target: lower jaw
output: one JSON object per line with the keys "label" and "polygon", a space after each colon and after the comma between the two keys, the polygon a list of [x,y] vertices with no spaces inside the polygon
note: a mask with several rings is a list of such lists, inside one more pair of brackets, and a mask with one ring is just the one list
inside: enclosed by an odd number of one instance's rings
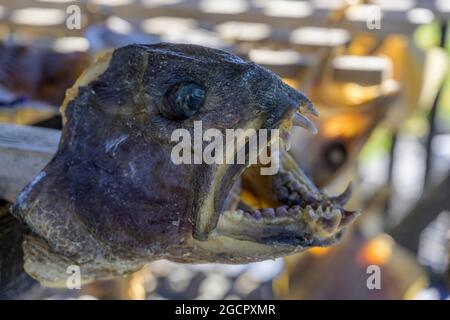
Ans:
{"label": "lower jaw", "polygon": [[[265,206],[252,205],[243,210],[232,208],[221,213],[215,232],[219,235],[242,241],[248,241],[268,245],[297,246],[323,246],[336,241],[340,236],[341,230],[351,222],[359,213],[345,210],[339,203],[333,202],[333,198],[326,195],[317,190],[295,164],[284,161],[280,173],[265,181],[263,190],[259,194],[255,194],[254,198],[265,198]],[[270,197],[263,193],[269,189]],[[255,181],[256,177],[250,176],[251,180]],[[286,153],[285,157],[289,157]]]}

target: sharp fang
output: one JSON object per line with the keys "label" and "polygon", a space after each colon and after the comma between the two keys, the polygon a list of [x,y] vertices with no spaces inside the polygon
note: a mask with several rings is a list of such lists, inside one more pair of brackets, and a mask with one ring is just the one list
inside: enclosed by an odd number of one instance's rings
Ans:
{"label": "sharp fang", "polygon": [[318,117],[320,115],[319,111],[315,108],[312,102],[308,100],[302,107],[304,107],[305,111],[305,113],[309,113],[313,115]]}
{"label": "sharp fang", "polygon": [[285,141],[285,147],[286,151],[289,151],[291,149],[291,145],[292,141],[291,136],[289,133]]}
{"label": "sharp fang", "polygon": [[333,216],[331,209],[328,207],[327,207],[324,212],[324,217],[328,219],[331,219]]}
{"label": "sharp fang", "polygon": [[341,212],[342,211],[336,208],[335,207],[332,211],[332,215],[334,216],[338,216],[340,217],[342,216]]}
{"label": "sharp fang", "polygon": [[329,197],[330,201],[334,202],[342,206],[343,206],[350,200],[352,193],[352,185],[350,182],[349,184],[345,190],[341,195],[334,197]]}
{"label": "sharp fang", "polygon": [[293,125],[302,127],[314,134],[317,134],[318,131],[316,127],[309,119],[297,112],[295,112],[293,118]]}
{"label": "sharp fang", "polygon": [[291,147],[291,141],[292,143],[291,135],[288,131],[284,131],[284,129],[281,134],[281,138],[283,139],[286,152],[287,151],[289,151]]}
{"label": "sharp fang", "polygon": [[361,211],[360,210],[352,211],[348,211],[344,210],[341,212],[342,216],[340,226],[342,228],[348,225],[354,221],[361,213]]}
{"label": "sharp fang", "polygon": [[321,206],[319,206],[316,211],[316,212],[319,216],[323,216],[324,214],[324,213]]}
{"label": "sharp fang", "polygon": [[308,205],[306,208],[307,212],[309,216],[312,221],[316,221],[319,217],[312,208],[312,207]]}

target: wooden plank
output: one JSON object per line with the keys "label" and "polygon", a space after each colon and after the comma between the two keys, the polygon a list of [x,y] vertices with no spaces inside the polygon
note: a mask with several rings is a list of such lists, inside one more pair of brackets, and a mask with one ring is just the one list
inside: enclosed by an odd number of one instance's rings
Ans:
{"label": "wooden plank", "polygon": [[278,46],[297,49],[301,51],[316,51],[323,48],[330,48],[347,44],[350,40],[350,33],[344,29],[321,27],[304,27],[293,29],[274,27],[267,23],[257,23],[233,21],[229,21],[218,25],[214,28],[225,41],[229,40],[240,43],[254,43],[268,45],[272,44]]}
{"label": "wooden plank", "polygon": [[2,5],[6,7],[11,11],[18,9],[31,8],[29,7],[49,8],[65,9],[69,6],[74,4],[81,6],[86,4],[87,0],[29,0],[2,0]]}
{"label": "wooden plank", "polygon": [[379,85],[384,81],[392,77],[392,68],[388,59],[376,56],[340,56],[333,59],[332,64],[332,72],[333,80],[340,82],[351,82],[366,86]]}
{"label": "wooden plank", "polygon": [[435,219],[444,211],[450,210],[450,198],[448,195],[448,191],[450,188],[450,173],[436,188],[425,193],[415,206],[403,219],[399,224],[387,231],[399,244],[413,252],[417,253],[419,246],[421,232]]}
{"label": "wooden plank", "polygon": [[20,101],[21,97],[10,90],[0,85],[0,123],[12,123],[24,125],[28,125],[47,120],[59,114],[58,108],[43,102],[30,100]]}
{"label": "wooden plank", "polygon": [[[169,1],[153,0],[116,0],[112,1],[102,0],[66,0],[62,1],[42,0],[38,1],[22,0],[15,1],[5,0],[6,16],[10,18],[16,10],[36,8],[63,10],[73,3],[82,7],[82,12],[87,14],[87,2],[89,7],[89,14],[94,13],[115,14],[123,18],[142,19],[159,16],[187,17],[206,22],[212,25],[229,21],[237,21],[257,23],[266,23],[272,26],[293,29],[305,26],[316,26],[345,27],[352,31],[372,31],[384,34],[394,32],[411,33],[419,23],[428,23],[426,10],[433,16],[444,19],[450,16],[450,6],[447,0],[401,0],[397,1],[385,0],[372,0],[372,4],[351,6],[346,9],[347,20],[341,21],[330,19],[330,14],[343,8],[346,2],[338,0],[292,1],[282,0],[260,1],[236,0],[173,0]],[[367,9],[376,6],[381,10],[381,22],[383,26],[380,30],[370,30],[366,27]],[[359,11],[361,18],[355,17]]]}
{"label": "wooden plank", "polygon": [[[88,24],[88,12],[86,8],[86,0],[61,0],[57,1],[53,0],[41,0],[37,1],[23,0],[14,1],[6,0],[5,4],[1,3],[2,8],[0,13],[0,22],[9,27],[14,32],[22,33],[28,36],[41,37],[57,37],[63,35],[78,36],[82,35],[84,29]],[[66,20],[68,16],[66,10],[71,5],[78,5],[81,9],[81,16],[82,29],[77,29],[69,30],[66,25]]]}
{"label": "wooden plank", "polygon": [[9,124],[0,124],[0,164],[0,198],[8,201],[13,202],[19,193],[32,179],[51,159],[56,152],[60,137],[60,131],[58,130]]}
{"label": "wooden plank", "polygon": [[416,7],[423,8],[430,10],[442,20],[448,20],[450,17],[450,1],[446,0],[417,0],[417,2]]}
{"label": "wooden plank", "polygon": [[[296,29],[304,27],[324,27],[345,29],[353,34],[357,34],[361,32],[370,32],[381,37],[393,33],[412,34],[418,25],[430,22],[439,17],[450,17],[450,5],[446,5],[444,1],[432,1],[426,6],[420,1],[403,0],[398,2],[383,0],[373,0],[372,4],[350,6],[345,11],[345,19],[331,19],[332,14],[344,6],[346,2],[338,0],[292,1],[282,0],[260,1],[236,0],[225,1],[219,0],[172,0],[168,1],[154,0],[116,0],[112,1],[102,0],[41,0],[37,2],[28,0],[12,1],[8,0],[2,20],[15,31],[40,36],[58,36],[62,34],[74,36],[80,36],[83,30],[68,30],[65,25],[65,21],[58,22],[40,18],[36,15],[26,18],[32,20],[29,25],[22,19],[17,20],[17,10],[33,10],[37,8],[51,10],[60,10],[63,14],[68,5],[75,4],[80,6],[82,10],[84,27],[106,16],[116,15],[123,18],[145,23],[145,19],[163,16],[194,19],[203,25],[211,28],[215,25],[230,22],[256,23],[269,25],[272,29],[270,33],[261,39],[252,39],[257,42],[266,41],[278,43],[296,48],[299,44],[292,37]],[[375,7],[380,8],[380,29],[370,29],[367,25],[368,18],[371,14],[369,10]],[[167,29],[178,28],[175,24]]]}
{"label": "wooden plank", "polygon": [[[313,9],[291,10],[286,10],[286,6],[276,6],[276,3],[269,0],[265,6],[258,6],[253,3],[255,2],[234,0],[235,1],[209,0],[191,0],[169,1],[165,3],[158,1],[145,0],[140,3],[134,2],[130,4],[121,6],[111,6],[110,9],[117,15],[124,18],[143,19],[159,16],[167,16],[184,18],[186,17],[209,23],[213,25],[230,21],[236,21],[258,23],[266,23],[274,26],[290,28],[295,28],[308,25],[312,25],[323,26],[328,20],[327,14],[317,14]],[[301,7],[310,6],[304,1],[299,1]],[[288,1],[293,5],[299,5],[292,1]]]}
{"label": "wooden plank", "polygon": [[310,69],[314,64],[316,62],[312,56],[302,55],[293,50],[281,50],[259,49],[251,49],[248,54],[249,59],[271,70],[279,75],[280,77],[285,78],[298,79]]}
{"label": "wooden plank", "polygon": [[343,28],[354,33],[365,32],[372,32],[381,36],[393,33],[400,33],[411,34],[419,24],[411,20],[409,12],[414,9],[403,11],[392,10],[388,7],[385,11],[381,10],[381,28],[370,30],[367,26],[368,10],[376,6],[373,5],[359,5],[349,7],[346,11],[346,19],[331,19],[331,13],[339,7],[331,3],[327,6],[321,5],[321,1],[295,1],[276,0],[260,2],[252,2],[241,0],[226,1],[216,0],[181,0],[164,3],[160,1],[144,0],[140,3],[134,2],[120,6],[111,6],[110,10],[120,17],[142,19],[158,16],[167,16],[185,18],[191,18],[214,25],[231,21],[236,21],[252,23],[266,23],[274,28],[295,29],[307,26]]}

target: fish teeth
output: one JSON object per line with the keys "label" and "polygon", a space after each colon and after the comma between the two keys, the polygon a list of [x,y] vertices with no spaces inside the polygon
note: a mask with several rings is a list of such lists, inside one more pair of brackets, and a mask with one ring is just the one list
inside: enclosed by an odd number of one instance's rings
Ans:
{"label": "fish teeth", "polygon": [[328,206],[326,209],[325,207],[324,216],[327,219],[331,219],[333,216],[331,209]]}
{"label": "fish teeth", "polygon": [[243,219],[244,215],[244,211],[239,209],[235,211],[225,211],[223,214],[225,218],[235,221],[240,221]]}
{"label": "fish teeth", "polygon": [[312,133],[313,134],[317,134],[318,131],[316,127],[313,122],[306,117],[301,114],[297,112],[295,112],[293,118],[293,125],[296,126],[302,127],[306,129]]}
{"label": "fish teeth", "polygon": [[321,206],[320,206],[316,209],[316,213],[320,216],[323,216],[323,211]]}
{"label": "fish teeth", "polygon": [[329,196],[330,201],[331,201],[338,204],[338,205],[343,206],[350,200],[352,193],[352,183],[349,183],[349,184],[343,193],[338,196],[330,197]]}
{"label": "fish teeth", "polygon": [[[302,106],[305,110],[304,109],[304,113],[309,113],[313,115],[318,117],[320,114],[318,110],[317,110],[312,102],[308,100]],[[300,112],[302,111],[302,108],[299,108]]]}
{"label": "fish teeth", "polygon": [[236,210],[235,212],[235,216],[239,221],[243,219],[243,212],[244,214],[243,210]]}
{"label": "fish teeth", "polygon": [[340,217],[338,216],[332,216],[327,219],[323,220],[323,229],[330,233],[335,232],[337,227],[339,226],[340,221]]}
{"label": "fish teeth", "polygon": [[292,202],[298,201],[299,199],[299,195],[297,193],[293,192],[289,195],[288,200],[290,200]]}
{"label": "fish teeth", "polygon": [[309,217],[312,221],[316,221],[319,217],[310,205],[306,206],[306,211]]}
{"label": "fish teeth", "polygon": [[294,206],[292,206],[288,211],[291,216],[295,217],[298,213],[300,210],[300,206],[296,205]]}
{"label": "fish teeth", "polygon": [[254,219],[258,220],[262,219],[262,215],[260,210],[254,210],[253,213],[253,215],[252,215]]}
{"label": "fish teeth", "polygon": [[342,211],[336,208],[334,208],[331,213],[333,216],[337,216],[341,217],[342,216],[341,212]]}
{"label": "fish teeth", "polygon": [[310,195],[308,191],[304,186],[300,185],[300,187],[296,190],[305,198],[307,198],[309,195],[310,197]]}
{"label": "fish teeth", "polygon": [[288,151],[289,151],[291,147],[292,141],[291,133],[290,132],[286,130],[282,130],[281,135],[281,137],[284,143],[285,150]]}
{"label": "fish teeth", "polygon": [[262,214],[263,217],[266,218],[271,219],[275,218],[276,214],[275,216],[275,210],[272,208],[265,208],[261,210]]}
{"label": "fish teeth", "polygon": [[279,217],[283,217],[288,215],[288,211],[287,206],[283,206],[276,208],[276,215]]}
{"label": "fish teeth", "polygon": [[343,210],[341,213],[341,221],[340,226],[343,227],[347,226],[348,225],[356,219],[361,213],[361,211],[360,210],[352,211]]}
{"label": "fish teeth", "polygon": [[286,139],[285,142],[285,147],[286,151],[289,151],[291,149],[292,139],[290,134],[289,134]]}
{"label": "fish teeth", "polygon": [[291,183],[292,189],[296,191],[300,192],[302,187],[298,181],[294,180]]}
{"label": "fish teeth", "polygon": [[247,220],[251,220],[253,218],[250,212],[246,211],[245,211],[243,215]]}

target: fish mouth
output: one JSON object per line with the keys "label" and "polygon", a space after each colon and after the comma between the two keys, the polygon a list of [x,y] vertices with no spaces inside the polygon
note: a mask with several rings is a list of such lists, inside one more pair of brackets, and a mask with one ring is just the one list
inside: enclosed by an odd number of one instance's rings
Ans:
{"label": "fish mouth", "polygon": [[[279,150],[274,151],[269,142],[266,147],[269,153],[278,152],[279,170],[274,175],[262,175],[260,170],[263,166],[259,163],[242,168],[232,177],[234,182],[223,202],[224,206],[218,217],[215,227],[207,238],[230,238],[234,240],[256,243],[262,245],[289,248],[293,250],[314,246],[325,246],[335,243],[340,237],[344,228],[353,221],[361,212],[348,210],[344,208],[351,196],[352,188],[350,183],[343,193],[337,196],[331,196],[320,190],[314,184],[301,169],[289,154],[291,131],[293,126],[303,127],[314,134],[318,131],[307,115],[319,116],[317,112],[308,99],[307,102],[294,109],[288,110],[279,121],[276,127],[279,131]],[[224,197],[222,193],[216,191],[216,198]]]}

